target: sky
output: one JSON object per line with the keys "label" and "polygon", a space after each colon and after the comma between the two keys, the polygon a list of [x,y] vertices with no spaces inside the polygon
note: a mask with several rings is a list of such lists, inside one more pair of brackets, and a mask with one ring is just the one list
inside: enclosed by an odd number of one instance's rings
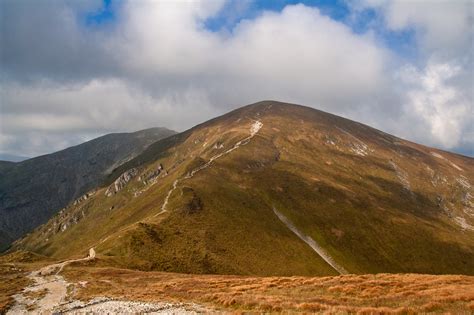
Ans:
{"label": "sky", "polygon": [[268,99],[306,105],[361,122],[408,140],[470,156],[474,156],[474,38],[474,5],[468,0],[422,0],[400,1],[370,0],[353,1],[337,0],[302,1],[266,0],[150,1],[146,0],[2,0],[0,8],[0,153],[30,157],[57,151],[107,133],[132,131],[158,126],[180,131],[241,106]]}

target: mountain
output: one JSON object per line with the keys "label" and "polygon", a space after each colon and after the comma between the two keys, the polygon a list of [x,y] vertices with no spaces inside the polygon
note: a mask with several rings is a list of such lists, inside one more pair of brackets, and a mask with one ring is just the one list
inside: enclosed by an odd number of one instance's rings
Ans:
{"label": "mountain", "polygon": [[152,144],[141,154],[116,169],[101,186],[91,190],[88,198],[75,201],[45,224],[14,245],[13,249],[23,249],[60,259],[85,254],[92,246],[97,254],[96,264],[137,269],[195,273],[270,275],[331,275],[347,273],[387,273],[474,274],[474,204],[471,184],[474,180],[474,159],[412,143],[350,120],[307,107],[270,101],[265,101],[243,107],[190,129]]}
{"label": "mountain", "polygon": [[20,155],[15,155],[4,153],[0,153],[0,163],[5,162],[20,162],[29,159],[29,157],[19,156]]}
{"label": "mountain", "polygon": [[4,250],[16,239],[45,222],[70,202],[100,184],[105,177],[122,164],[135,157],[151,144],[158,140],[176,133],[164,128],[152,128],[146,130],[130,133],[123,133],[109,134],[79,145],[54,153],[34,158],[19,163],[1,162],[0,168],[0,251]]}
{"label": "mountain", "polygon": [[0,172],[2,172],[2,170],[5,170],[10,168],[14,166],[15,164],[15,162],[10,161],[6,161],[0,160]]}

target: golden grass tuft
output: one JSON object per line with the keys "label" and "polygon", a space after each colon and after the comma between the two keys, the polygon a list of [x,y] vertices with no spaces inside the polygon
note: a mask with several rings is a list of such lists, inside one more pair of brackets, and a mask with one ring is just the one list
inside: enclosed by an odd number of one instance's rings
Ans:
{"label": "golden grass tuft", "polygon": [[11,264],[0,264],[0,314],[2,314],[12,305],[13,301],[12,295],[19,293],[22,289],[28,285],[31,281],[26,277],[27,275],[26,271],[22,268],[17,267]]}
{"label": "golden grass tuft", "polygon": [[468,308],[473,311],[474,311],[474,301],[472,301],[468,304]]}
{"label": "golden grass tuft", "polygon": [[234,311],[266,312],[337,313],[378,314],[451,313],[462,313],[471,312],[474,307],[474,277],[470,276],[403,274],[353,275],[329,277],[260,277],[213,275],[197,275],[155,272],[147,272],[117,269],[68,267],[65,272],[66,277],[70,282],[89,281],[89,286],[77,288],[75,297],[84,300],[99,296],[147,301],[170,301],[193,302],[219,309]]}

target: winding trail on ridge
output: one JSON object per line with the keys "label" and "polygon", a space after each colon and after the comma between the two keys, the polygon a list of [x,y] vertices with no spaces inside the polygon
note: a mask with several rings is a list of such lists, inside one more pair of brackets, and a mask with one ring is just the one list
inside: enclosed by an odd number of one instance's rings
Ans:
{"label": "winding trail on ridge", "polygon": [[[27,287],[21,293],[14,296],[15,304],[8,310],[7,314],[51,314],[59,312],[66,313],[78,311],[97,312],[107,312],[111,310],[115,312],[136,313],[154,311],[167,313],[171,312],[188,313],[193,313],[206,310],[196,306],[190,311],[181,306],[168,303],[155,304],[130,301],[115,301],[105,298],[85,303],[78,301],[67,301],[67,295],[69,283],[59,274],[63,269],[67,265],[74,262],[86,261],[95,259],[96,253],[94,248],[90,248],[88,256],[84,258],[64,261],[60,263],[49,265],[31,273],[28,277],[35,283]],[[251,139],[259,132],[264,124],[256,119],[250,127],[250,135],[235,143],[233,147],[221,153],[215,155],[210,158],[208,162],[194,169],[183,177],[176,179],[167,194],[161,207],[161,211],[153,216],[157,216],[167,211],[167,207],[170,197],[181,181],[192,178],[197,173],[211,166],[214,161],[228,154],[242,146],[248,144]],[[45,294],[35,299],[27,296],[28,292],[45,292]],[[103,243],[110,237],[110,235],[99,241],[96,245]],[[35,308],[31,312],[31,307]]]}
{"label": "winding trail on ridge", "polygon": [[250,128],[250,135],[247,137],[235,143],[233,147],[221,153],[215,155],[210,158],[208,162],[194,169],[182,178],[179,178],[174,181],[172,186],[168,192],[163,203],[161,207],[161,211],[154,216],[157,216],[167,211],[167,206],[171,195],[181,181],[192,178],[196,173],[209,167],[216,160],[226,155],[239,148],[240,146],[245,145],[256,135],[263,126],[263,123],[256,119]]}
{"label": "winding trail on ridge", "polygon": [[335,261],[314,239],[306,235],[295,227],[295,225],[285,216],[274,207],[273,206],[273,211],[278,218],[297,236],[308,245],[327,263],[335,270],[340,274],[348,274],[348,271],[338,264]]}
{"label": "winding trail on ridge", "polygon": [[[254,120],[253,124],[250,127],[250,135],[234,144],[233,147],[221,153],[215,155],[210,158],[208,162],[194,169],[186,175],[182,177],[177,179],[173,182],[172,186],[169,190],[160,209],[161,211],[152,216],[156,217],[163,214],[168,211],[167,207],[170,198],[172,194],[176,189],[181,181],[192,178],[196,173],[209,167],[216,160],[230,153],[238,148],[243,145],[246,145],[260,130],[263,126],[263,123],[258,120]],[[93,246],[97,246],[103,243],[109,239],[113,235],[127,230],[131,226],[127,226],[123,228],[110,234],[97,242]]]}

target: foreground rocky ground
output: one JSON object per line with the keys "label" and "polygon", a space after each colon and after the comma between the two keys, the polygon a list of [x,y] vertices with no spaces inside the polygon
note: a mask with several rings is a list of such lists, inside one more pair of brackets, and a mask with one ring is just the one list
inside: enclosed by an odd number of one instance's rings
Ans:
{"label": "foreground rocky ground", "polygon": [[114,313],[194,313],[219,312],[287,312],[306,313],[310,312],[375,314],[382,313],[441,313],[472,314],[474,310],[474,277],[457,275],[380,274],[372,275],[346,275],[327,277],[265,277],[210,275],[193,275],[158,272],[145,272],[103,267],[97,267],[98,263],[91,252],[88,257],[54,264],[42,262],[28,263],[1,262],[0,311],[12,314],[31,313]]}
{"label": "foreground rocky ground", "polygon": [[191,314],[208,312],[212,310],[193,303],[171,303],[162,301],[146,302],[112,298],[104,296],[83,300],[76,299],[76,290],[87,285],[88,281],[69,282],[65,280],[62,274],[63,269],[71,264],[86,263],[95,261],[95,251],[91,247],[88,257],[62,261],[58,263],[50,264],[40,262],[28,264],[3,263],[1,267],[2,291],[0,309],[0,314],[56,314],[60,313],[69,314],[136,314],[140,313],[155,314],[168,314],[172,313]]}

